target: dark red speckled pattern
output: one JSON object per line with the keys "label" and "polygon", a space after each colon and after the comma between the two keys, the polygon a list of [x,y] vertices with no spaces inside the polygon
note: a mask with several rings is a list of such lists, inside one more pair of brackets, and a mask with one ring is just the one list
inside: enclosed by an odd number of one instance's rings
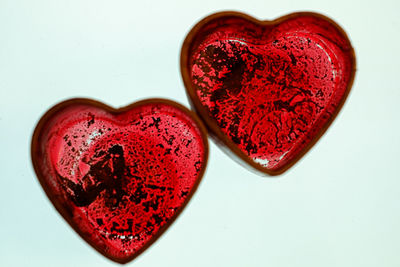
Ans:
{"label": "dark red speckled pattern", "polygon": [[42,124],[35,137],[37,143],[32,154],[36,170],[43,186],[57,208],[76,230],[90,243],[101,252],[112,259],[121,262],[125,262],[133,257],[152,240],[180,209],[197,185],[199,179],[203,172],[207,155],[207,141],[203,139],[201,130],[191,117],[176,107],[163,103],[144,103],[124,112],[114,115],[100,107],[72,101],[56,112]]}
{"label": "dark red speckled pattern", "polygon": [[[346,95],[353,78],[354,70],[353,50],[346,36],[331,22],[321,17],[310,14],[303,14],[265,25],[261,25],[243,18],[233,16],[219,17],[191,33],[186,65],[190,81],[187,85],[194,90],[191,100],[198,101],[205,108],[207,115],[219,128],[225,137],[255,163],[269,171],[276,171],[282,169],[301,153],[304,149],[318,134],[331,118]],[[210,123],[207,117],[205,123]]]}

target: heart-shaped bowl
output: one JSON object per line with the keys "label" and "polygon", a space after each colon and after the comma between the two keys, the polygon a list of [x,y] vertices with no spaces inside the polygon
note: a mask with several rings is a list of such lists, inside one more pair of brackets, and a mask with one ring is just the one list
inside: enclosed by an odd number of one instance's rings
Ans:
{"label": "heart-shaped bowl", "polygon": [[150,99],[138,102],[123,108],[115,109],[99,102],[87,99],[71,99],[56,105],[44,114],[38,123],[32,138],[31,154],[34,169],[45,192],[57,210],[78,234],[92,246],[106,257],[120,263],[125,263],[133,259],[148,247],[167,229],[182,210],[195,191],[205,171],[208,155],[208,143],[205,127],[195,114],[179,104],[165,99]]}
{"label": "heart-shaped bowl", "polygon": [[351,88],[355,73],[355,54],[349,39],[343,29],[332,20],[320,14],[307,12],[295,13],[270,21],[261,21],[247,15],[235,12],[220,12],[204,18],[191,29],[184,41],[181,51],[181,73],[191,105],[203,120],[214,138],[230,154],[262,174],[276,175],[285,171],[303,156],[316,142],[326,130],[339,112]]}

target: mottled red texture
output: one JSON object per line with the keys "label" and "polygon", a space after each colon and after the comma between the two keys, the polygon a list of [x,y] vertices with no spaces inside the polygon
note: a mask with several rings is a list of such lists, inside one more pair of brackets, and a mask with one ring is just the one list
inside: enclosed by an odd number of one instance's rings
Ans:
{"label": "mottled red texture", "polygon": [[183,62],[183,75],[189,94],[197,109],[216,136],[229,139],[228,145],[239,147],[240,156],[246,157],[260,168],[271,173],[284,169],[305,150],[327,125],[346,96],[354,76],[354,52],[348,39],[336,24],[319,15],[310,13],[299,13],[271,22],[259,22],[240,14],[215,15],[199,23],[188,36],[182,52]]}
{"label": "mottled red texture", "polygon": [[51,110],[41,121],[34,136],[32,155],[36,171],[44,188],[56,207],[77,231],[91,244],[109,258],[121,262],[130,260],[158,235],[178,212],[195,189],[204,170],[207,156],[207,142],[201,129],[188,112],[162,101],[146,102],[140,103],[122,112],[114,113],[99,105],[78,100],[64,103]]}

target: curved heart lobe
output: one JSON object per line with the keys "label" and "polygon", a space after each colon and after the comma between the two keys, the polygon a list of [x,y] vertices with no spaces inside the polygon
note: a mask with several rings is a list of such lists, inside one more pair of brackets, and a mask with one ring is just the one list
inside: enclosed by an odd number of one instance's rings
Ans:
{"label": "curved heart lobe", "polygon": [[329,125],[343,103],[351,87],[355,70],[355,59],[352,47],[344,32],[332,21],[320,15],[312,13],[296,13],[271,22],[261,22],[240,13],[220,13],[208,17],[196,25],[188,35],[182,48],[181,61],[182,75],[190,100],[213,134],[218,138],[243,160],[264,173],[277,174],[285,170],[304,154]]}
{"label": "curved heart lobe", "polygon": [[185,108],[171,101],[156,99],[139,102],[123,109],[115,110],[100,103],[83,99],[74,99],[57,105],[47,112],[40,121],[34,133],[32,144],[32,158],[34,167],[40,181],[48,196],[57,209],[70,224],[84,239],[105,256],[115,261],[124,263],[132,259],[152,243],[168,226],[187,202],[195,190],[205,169],[208,153],[208,146],[204,128],[192,113]]}

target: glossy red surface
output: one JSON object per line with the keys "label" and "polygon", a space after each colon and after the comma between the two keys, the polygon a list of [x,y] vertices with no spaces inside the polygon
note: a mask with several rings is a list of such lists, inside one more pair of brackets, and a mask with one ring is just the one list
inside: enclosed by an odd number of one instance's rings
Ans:
{"label": "glossy red surface", "polygon": [[252,161],[268,171],[276,171],[284,168],[300,155],[303,151],[318,135],[327,124],[347,94],[354,75],[354,52],[348,39],[336,24],[318,15],[308,13],[293,15],[268,24],[233,15],[220,16],[205,22],[192,31],[189,39],[186,66],[190,81],[187,85],[194,90],[191,101],[198,101],[206,111],[206,122],[211,129],[216,130],[209,124],[216,124],[224,137],[229,139],[229,143],[238,147],[242,153]]}
{"label": "glossy red surface", "polygon": [[52,110],[43,118],[34,135],[32,156],[37,173],[46,192],[57,208],[72,226],[91,244],[109,258],[121,262],[130,260],[158,235],[179,211],[194,191],[203,172],[207,158],[207,140],[203,140],[203,133],[196,122],[185,112],[176,106],[163,102],[146,102],[119,113],[111,113],[103,107],[80,101],[70,101]]}

